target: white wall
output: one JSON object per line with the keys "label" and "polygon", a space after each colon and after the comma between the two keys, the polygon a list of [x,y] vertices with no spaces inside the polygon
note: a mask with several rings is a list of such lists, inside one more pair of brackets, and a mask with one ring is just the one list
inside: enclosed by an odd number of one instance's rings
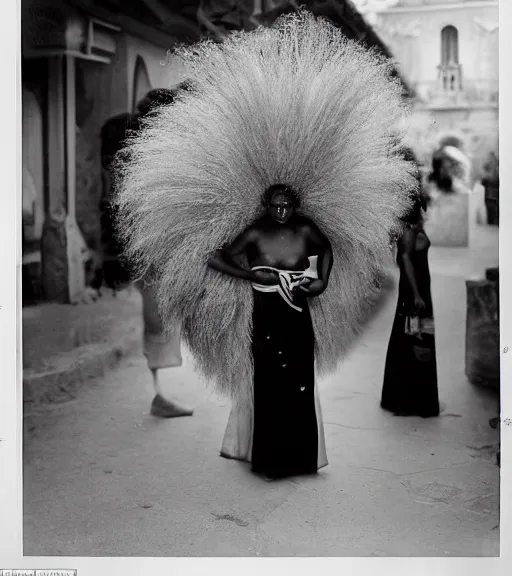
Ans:
{"label": "white wall", "polygon": [[154,45],[144,40],[134,36],[128,35],[126,39],[127,44],[126,63],[127,84],[128,92],[128,102],[132,103],[134,81],[135,67],[138,55],[142,58],[146,66],[148,72],[151,88],[172,88],[186,78],[185,72],[177,59],[169,56],[166,49]]}
{"label": "white wall", "polygon": [[22,188],[23,214],[32,219],[32,223],[24,226],[25,240],[34,241],[41,239],[44,216],[44,161],[43,114],[36,96],[30,91],[23,88],[22,97],[22,163],[23,167]]}
{"label": "white wall", "polygon": [[459,57],[463,70],[464,78],[470,81],[498,81],[498,2],[477,3],[473,6],[469,3],[442,2],[441,0],[433,0],[421,6],[416,6],[393,8],[381,13],[377,19],[376,30],[388,45],[401,66],[411,84],[435,82],[437,78],[437,67],[440,63],[441,39],[441,30],[448,25],[454,25],[459,31]]}
{"label": "white wall", "polygon": [[[417,104],[413,122],[418,123],[415,146],[420,156],[427,161],[441,134],[448,132],[462,134],[472,158],[475,175],[479,173],[486,156],[491,149],[497,151],[498,123],[498,107],[496,102],[490,102],[490,96],[498,90],[498,2],[491,0],[476,0],[472,3],[458,0],[401,0],[396,6],[378,14],[375,30],[388,45],[405,77],[425,102]],[[459,34],[459,61],[462,67],[463,90],[467,90],[469,104],[461,105],[446,101],[439,95],[438,68],[441,61],[441,30],[448,25],[456,26]]]}
{"label": "white wall", "polygon": [[[102,188],[100,151],[101,147],[101,128],[107,120],[120,114],[133,112],[133,96],[135,67],[138,56],[144,61],[149,79],[149,86],[144,86],[147,90],[159,87],[172,87],[181,81],[178,65],[172,60],[166,63],[166,50],[135,37],[122,32],[116,36],[116,52],[109,64],[97,63],[88,63],[82,66],[87,94],[92,103],[92,108],[85,123],[77,133],[76,167],[77,177],[77,221],[90,247],[96,248],[99,243],[100,233],[99,205]],[[78,93],[77,100],[83,96]]]}

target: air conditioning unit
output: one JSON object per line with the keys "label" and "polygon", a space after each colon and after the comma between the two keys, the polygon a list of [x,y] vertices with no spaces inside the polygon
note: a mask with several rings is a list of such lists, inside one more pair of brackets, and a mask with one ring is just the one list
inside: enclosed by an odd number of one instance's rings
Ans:
{"label": "air conditioning unit", "polygon": [[86,56],[91,57],[102,58],[110,60],[116,51],[116,41],[113,34],[121,31],[120,27],[99,20],[94,18],[90,18],[87,25],[87,36],[85,46],[85,52]]}
{"label": "air conditioning unit", "polygon": [[22,37],[23,57],[29,59],[63,55],[68,55],[84,59],[106,63],[110,62],[116,51],[116,41],[115,34],[121,31],[120,27],[93,17],[89,17],[73,11],[63,5],[59,7],[39,5],[24,14],[22,20]]}

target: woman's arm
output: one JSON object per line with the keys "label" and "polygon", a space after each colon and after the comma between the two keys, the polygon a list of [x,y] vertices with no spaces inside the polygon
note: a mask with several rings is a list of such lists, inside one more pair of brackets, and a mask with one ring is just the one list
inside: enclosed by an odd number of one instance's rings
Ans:
{"label": "woman's arm", "polygon": [[275,285],[277,282],[277,277],[275,273],[263,270],[251,271],[240,266],[236,261],[236,257],[246,253],[248,248],[256,242],[257,238],[257,232],[250,228],[243,233],[230,245],[224,249],[216,251],[209,259],[208,264],[210,267],[220,272],[243,280],[266,285]]}
{"label": "woman's arm", "polygon": [[325,238],[323,249],[318,256],[318,270],[319,278],[327,288],[333,263],[333,257],[332,248],[329,242]]}
{"label": "woman's arm", "polygon": [[308,240],[308,244],[310,248],[310,254],[318,256],[317,268],[318,272],[318,278],[305,285],[300,287],[307,295],[314,296],[318,296],[327,288],[333,264],[333,254],[331,245],[329,241],[314,224],[309,223],[307,228]]}
{"label": "woman's arm", "polygon": [[243,280],[254,281],[254,274],[249,270],[242,268],[235,260],[236,257],[241,255],[246,252],[253,240],[252,230],[247,230],[236,238],[232,244],[221,250],[217,250],[209,259],[208,264],[210,267],[220,272]]}
{"label": "woman's arm", "polygon": [[415,306],[418,308],[424,308],[425,305],[419,291],[416,279],[414,267],[411,256],[416,242],[417,231],[406,227],[398,241],[398,250],[402,258],[405,274],[413,295]]}

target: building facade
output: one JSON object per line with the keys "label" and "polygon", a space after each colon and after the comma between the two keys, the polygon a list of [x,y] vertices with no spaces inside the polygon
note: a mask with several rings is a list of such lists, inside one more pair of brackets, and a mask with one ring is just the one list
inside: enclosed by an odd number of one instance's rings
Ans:
{"label": "building facade", "polygon": [[[22,69],[23,257],[23,294],[25,303],[40,301],[76,302],[82,298],[87,281],[86,263],[101,250],[100,200],[104,184],[101,162],[101,128],[108,120],[121,114],[134,112],[139,101],[152,88],[172,88],[186,78],[186,73],[168,51],[178,42],[194,42],[208,35],[220,42],[231,30],[250,29],[260,25],[271,25],[279,15],[298,9],[298,4],[292,0],[22,0]],[[388,49],[375,32],[347,0],[316,0],[304,3],[312,12],[330,19],[350,37],[360,40],[389,56]]]}
{"label": "building facade", "polygon": [[106,0],[24,0],[22,4],[22,70],[23,256],[23,289],[25,302],[41,299],[73,303],[81,298],[86,282],[85,264],[91,254],[100,250],[100,199],[102,191],[101,146],[101,127],[111,117],[121,113],[133,112],[136,104],[151,88],[176,85],[184,78],[179,66],[167,53],[177,41],[192,41],[200,38],[200,28],[195,20],[174,13],[151,10],[151,2]]}
{"label": "building facade", "polygon": [[431,153],[437,136],[444,133],[457,133],[461,135],[472,158],[475,175],[480,175],[483,164],[491,151],[497,152],[498,142],[498,41],[499,25],[497,0],[395,0],[394,4],[373,17],[374,27],[398,60],[400,69],[412,86],[416,94],[415,115],[417,124],[430,134],[417,134],[417,140],[421,139],[427,144],[422,151],[427,155]]}

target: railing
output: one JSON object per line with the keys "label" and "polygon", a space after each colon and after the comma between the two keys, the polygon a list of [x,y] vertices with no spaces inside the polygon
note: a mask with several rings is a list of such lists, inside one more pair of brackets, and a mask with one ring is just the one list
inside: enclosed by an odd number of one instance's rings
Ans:
{"label": "railing", "polygon": [[427,82],[417,82],[413,87],[422,100],[431,105],[438,106],[448,106],[484,104],[498,105],[498,81],[489,79],[468,79],[462,77],[462,70],[460,66],[458,69],[443,69],[439,66],[439,75],[437,81]]}
{"label": "railing", "polygon": [[438,79],[441,90],[447,94],[459,94],[462,90],[462,69],[460,64],[452,63],[438,66]]}

